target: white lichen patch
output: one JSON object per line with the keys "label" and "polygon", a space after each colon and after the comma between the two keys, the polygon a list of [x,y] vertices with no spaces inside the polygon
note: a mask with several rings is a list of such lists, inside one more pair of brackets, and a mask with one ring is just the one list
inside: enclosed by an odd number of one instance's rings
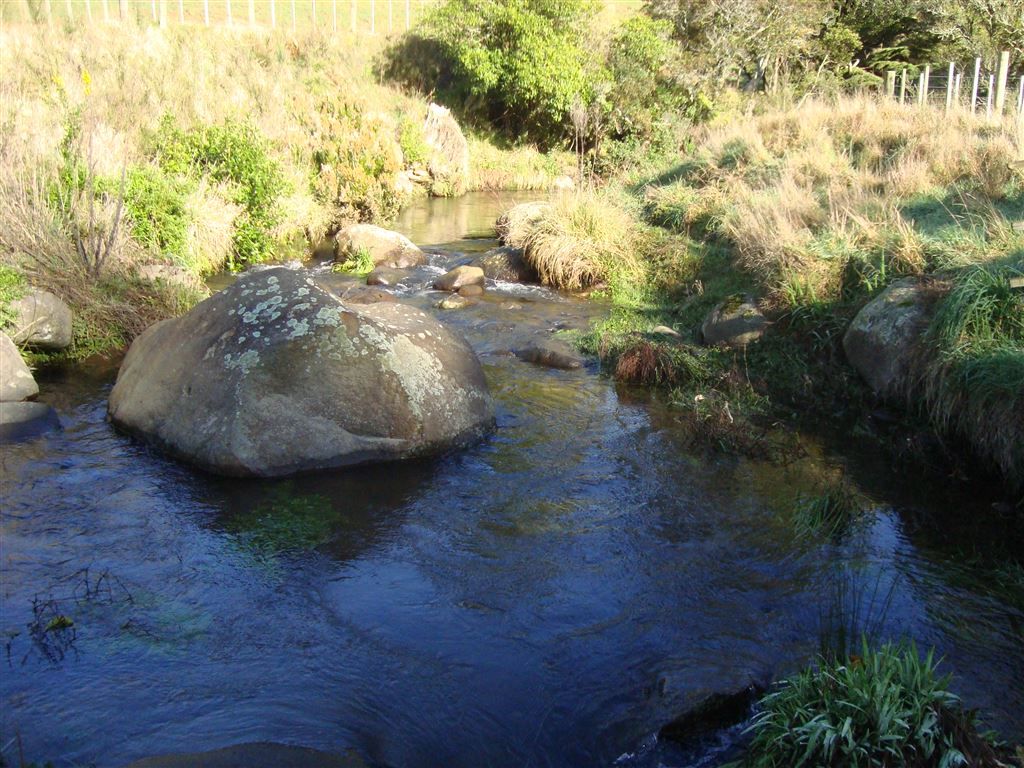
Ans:
{"label": "white lichen patch", "polygon": [[411,410],[421,421],[429,410],[444,410],[448,405],[443,384],[443,368],[437,358],[419,347],[406,336],[397,336],[392,340],[383,358],[383,364],[396,375],[408,397]]}
{"label": "white lichen patch", "polygon": [[224,367],[230,370],[237,370],[247,374],[260,360],[259,353],[255,350],[250,349],[237,355],[228,354],[224,356],[223,361]]}

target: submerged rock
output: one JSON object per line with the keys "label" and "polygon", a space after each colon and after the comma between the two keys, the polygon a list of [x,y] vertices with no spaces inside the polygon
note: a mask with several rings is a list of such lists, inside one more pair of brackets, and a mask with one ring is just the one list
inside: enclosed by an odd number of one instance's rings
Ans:
{"label": "submerged rock", "polygon": [[426,254],[402,234],[369,224],[355,224],[342,229],[335,237],[335,262],[344,263],[356,257],[357,253],[364,250],[369,253],[375,266],[381,266],[393,268],[406,268],[426,263]]}
{"label": "submerged rock", "polygon": [[20,401],[33,397],[38,394],[38,386],[30,370],[24,361],[19,350],[12,340],[4,333],[0,332],[0,402],[13,402]]}
{"label": "submerged rock", "polygon": [[710,734],[716,731],[742,722],[749,717],[754,703],[765,693],[766,685],[761,682],[751,681],[748,685],[737,690],[724,692],[712,692],[695,698],[692,706],[660,729],[658,734],[660,738],[679,743],[686,743]]}
{"label": "submerged rock", "polygon": [[467,297],[477,297],[482,296],[485,292],[484,286],[479,284],[472,284],[468,285],[464,285],[457,291],[460,296]]}
{"label": "submerged rock", "polygon": [[473,261],[471,265],[482,269],[486,277],[493,280],[516,283],[539,283],[540,279],[536,271],[526,260],[522,249],[508,246],[503,246],[489,251]]}
{"label": "submerged rock", "polygon": [[717,305],[707,316],[701,326],[702,341],[706,346],[724,345],[734,347],[743,347],[761,338],[767,326],[767,320],[751,297],[736,296],[726,300]]}
{"label": "submerged rock", "polygon": [[107,407],[115,425],[199,466],[220,474],[270,476],[439,453],[477,440],[493,426],[493,405],[479,362],[467,342],[425,313],[399,302],[349,306],[302,272],[273,269],[241,277],[234,285],[199,304],[185,316],[155,324],[134,341],[121,368]]}
{"label": "submerged rock", "polygon": [[366,285],[371,286],[379,286],[392,287],[397,285],[409,277],[408,273],[402,270],[385,267],[378,267],[371,271],[366,278]]}
{"label": "submerged rock", "polygon": [[905,383],[914,363],[914,352],[927,328],[930,317],[930,292],[926,284],[914,277],[893,282],[878,296],[862,308],[853,320],[843,338],[843,347],[848,360],[875,392],[884,395],[896,395]]}
{"label": "submerged rock", "polygon": [[72,343],[72,311],[58,296],[46,291],[33,289],[21,298],[11,302],[9,307],[14,316],[8,329],[12,341],[16,344],[30,346],[45,350],[62,350]]}
{"label": "submerged rock", "polygon": [[546,367],[567,370],[574,370],[583,367],[583,358],[573,349],[568,345],[552,339],[532,343],[524,347],[514,350],[514,355],[522,361]]}
{"label": "submerged rock", "polygon": [[484,271],[478,267],[462,265],[454,268],[434,281],[433,286],[436,290],[447,291],[457,291],[466,286],[474,285],[483,286],[485,282]]}
{"label": "submerged rock", "polygon": [[366,763],[353,752],[345,755],[331,754],[309,748],[265,742],[257,742],[235,745],[202,753],[175,754],[147,758],[133,762],[124,768],[365,768]]}
{"label": "submerged rock", "polygon": [[457,294],[453,294],[436,303],[438,308],[444,310],[451,310],[462,309],[476,304],[476,300]]}
{"label": "submerged rock", "polygon": [[61,428],[60,420],[55,410],[47,405],[35,402],[0,402],[0,441],[9,442],[31,439]]}

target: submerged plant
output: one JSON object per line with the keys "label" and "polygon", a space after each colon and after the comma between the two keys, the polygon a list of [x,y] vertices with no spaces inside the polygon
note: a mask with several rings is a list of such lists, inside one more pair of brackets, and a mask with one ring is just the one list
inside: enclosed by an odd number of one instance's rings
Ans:
{"label": "submerged plant", "polygon": [[799,495],[795,503],[795,528],[800,537],[811,537],[821,535],[833,541],[839,541],[856,526],[864,522],[865,517],[863,503],[856,492],[846,483],[841,481],[830,485],[822,492],[813,496]]}

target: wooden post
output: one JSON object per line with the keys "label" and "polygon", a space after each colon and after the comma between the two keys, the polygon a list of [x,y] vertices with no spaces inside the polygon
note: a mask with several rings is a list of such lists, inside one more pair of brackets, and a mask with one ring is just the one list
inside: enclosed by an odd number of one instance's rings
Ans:
{"label": "wooden post", "polygon": [[226,0],[226,13],[227,23],[229,27],[233,25],[233,21],[232,0]]}
{"label": "wooden post", "polygon": [[248,0],[248,21],[250,27],[256,27],[255,0]]}
{"label": "wooden post", "polygon": [[405,30],[409,31],[411,24],[411,11],[410,6],[411,0],[405,0]]}
{"label": "wooden post", "polygon": [[905,67],[901,72],[900,92],[900,96],[899,100],[901,105],[905,103],[907,87],[907,71]]}
{"label": "wooden post", "polygon": [[296,4],[295,0],[291,0],[291,21],[292,31],[294,35],[296,31]]}
{"label": "wooden post", "polygon": [[119,19],[123,22],[129,22],[128,9],[128,0],[118,0],[118,5]]}
{"label": "wooden post", "polygon": [[87,19],[90,24],[93,22],[93,18],[91,4],[91,0],[85,0],[86,9],[86,13]]}
{"label": "wooden post", "polygon": [[69,22],[72,23],[74,22],[74,13],[72,5],[71,0],[66,0],[66,9],[68,17]]}
{"label": "wooden post", "polygon": [[945,113],[948,114],[952,106],[954,80],[955,78],[955,64],[950,62],[948,70],[946,96]]}
{"label": "wooden post", "polygon": [[337,15],[337,0],[332,0],[332,28],[334,33],[336,34],[338,30]]}
{"label": "wooden post", "polygon": [[885,92],[888,99],[892,100],[895,94],[896,72],[891,70],[886,72]]}
{"label": "wooden post", "polygon": [[370,0],[371,20],[371,25],[370,34],[375,36],[375,0]]}
{"label": "wooden post", "polygon": [[185,21],[184,8],[184,0],[178,0],[178,10],[179,24],[184,25]]}
{"label": "wooden post", "polygon": [[272,29],[276,29],[276,0],[270,0],[270,11],[271,25]]}
{"label": "wooden post", "polygon": [[923,97],[922,104],[927,105],[929,96],[929,92],[931,68],[930,65],[925,65],[924,78]]}
{"label": "wooden post", "polygon": [[1017,107],[1019,112],[1024,116],[1024,76],[1022,76],[1020,81],[1020,85],[1018,90]]}
{"label": "wooden post", "polygon": [[210,27],[210,21],[209,0],[203,0],[204,12],[204,20],[205,26]]}
{"label": "wooden post", "polygon": [[917,102],[918,106],[922,106],[923,102],[925,83],[925,76],[923,72],[919,76],[919,80],[917,98]]}
{"label": "wooden post", "polygon": [[971,113],[972,115],[976,114],[979,91],[981,65],[982,60],[979,56],[975,62],[975,66],[971,102]]}
{"label": "wooden post", "polygon": [[390,35],[393,31],[393,0],[388,0],[388,31]]}
{"label": "wooden post", "polygon": [[962,107],[961,91],[963,71],[959,71],[956,76],[955,87],[954,101],[958,108]]}
{"label": "wooden post", "polygon": [[994,75],[990,74],[988,87],[986,111],[986,117],[991,119],[992,112],[995,77]]}
{"label": "wooden post", "polygon": [[313,30],[316,30],[317,26],[316,0],[312,0],[311,8],[312,18],[312,24]]}
{"label": "wooden post", "polygon": [[1003,51],[1000,56],[996,86],[995,105],[995,111],[998,116],[1002,116],[1005,109],[1010,57],[1009,51]]}
{"label": "wooden post", "polygon": [[351,32],[354,34],[357,30],[357,7],[356,0],[351,0],[350,15],[350,20]]}
{"label": "wooden post", "polygon": [[162,29],[167,27],[167,0],[159,0],[159,25]]}
{"label": "wooden post", "polygon": [[153,23],[158,23],[157,0],[151,0],[151,14]]}
{"label": "wooden post", "polygon": [[102,5],[103,17],[104,23],[109,23],[110,19],[109,14],[108,0],[102,0]]}

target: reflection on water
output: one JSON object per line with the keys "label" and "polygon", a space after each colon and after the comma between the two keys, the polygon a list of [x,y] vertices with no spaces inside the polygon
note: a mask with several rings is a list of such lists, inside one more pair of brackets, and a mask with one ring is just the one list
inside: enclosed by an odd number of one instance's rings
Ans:
{"label": "reflection on water", "polygon": [[[498,429],[490,439],[465,452],[429,461],[361,468],[276,481],[241,481],[210,477],[162,457],[110,429],[103,409],[116,366],[80,367],[42,380],[42,399],[58,408],[66,430],[1,451],[3,624],[8,650],[0,686],[3,744],[19,732],[28,758],[117,765],[148,754],[213,748],[243,741],[276,740],[339,751],[353,746],[376,764],[402,766],[610,766],[622,755],[627,765],[696,765],[709,755],[676,753],[650,736],[697,694],[768,673],[785,674],[817,650],[816,628],[839,569],[895,585],[883,634],[909,633],[944,654],[959,691],[1009,737],[1024,738],[1024,588],[1008,563],[1019,554],[1020,535],[1001,527],[984,500],[939,494],[920,479],[897,475],[876,455],[806,437],[810,459],[783,466],[688,452],[669,412],[656,402],[627,401],[593,368],[559,372],[524,364],[507,352],[523,340],[586,324],[603,308],[541,291],[493,287],[486,302],[441,318],[463,332],[480,354],[498,406]],[[793,535],[790,500],[841,472],[870,500],[875,514],[854,541],[808,543]],[[33,598],[53,598],[76,624],[75,652],[56,665],[32,650]],[[437,230],[410,229],[421,243],[484,230],[494,213],[459,212],[457,202],[441,201],[454,212]],[[80,599],[83,570],[115,580],[120,589],[109,599]],[[406,299],[427,308],[438,298],[421,272]],[[435,270],[459,257],[435,254]]]}

